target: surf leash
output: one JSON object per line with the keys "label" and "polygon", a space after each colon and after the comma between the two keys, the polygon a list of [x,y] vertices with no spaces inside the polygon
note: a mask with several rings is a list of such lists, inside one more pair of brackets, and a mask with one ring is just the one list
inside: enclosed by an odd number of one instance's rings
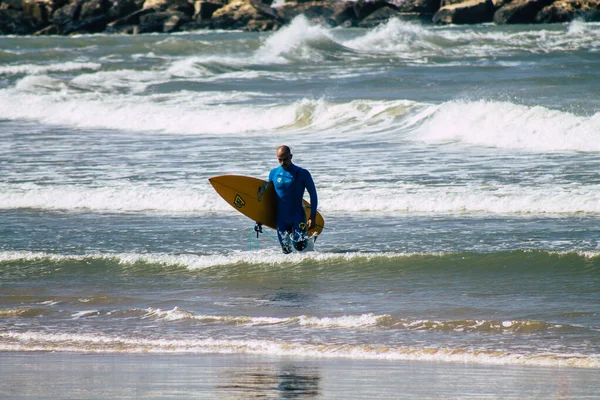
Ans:
{"label": "surf leash", "polygon": [[[252,232],[250,233],[249,242],[249,250],[252,251],[258,251],[259,249],[259,237],[260,233],[265,233],[272,239],[277,243],[277,239],[267,231],[263,231],[262,226],[262,224],[257,222],[254,227]],[[254,239],[254,235],[256,235],[256,238]],[[254,245],[254,241],[255,239],[255,247]]]}

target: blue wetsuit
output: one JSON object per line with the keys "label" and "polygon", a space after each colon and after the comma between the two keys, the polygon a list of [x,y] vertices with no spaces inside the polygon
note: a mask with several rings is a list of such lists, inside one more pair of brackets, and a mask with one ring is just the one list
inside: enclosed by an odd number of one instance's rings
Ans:
{"label": "blue wetsuit", "polygon": [[315,224],[316,222],[316,213],[318,202],[315,184],[309,171],[293,164],[291,164],[287,170],[280,166],[271,170],[268,181],[273,182],[277,197],[277,229],[278,237],[284,253],[288,253],[292,251],[290,246],[292,243],[297,250],[303,250],[306,246],[306,213],[302,202],[305,189],[307,190],[310,196],[311,210],[310,217]]}

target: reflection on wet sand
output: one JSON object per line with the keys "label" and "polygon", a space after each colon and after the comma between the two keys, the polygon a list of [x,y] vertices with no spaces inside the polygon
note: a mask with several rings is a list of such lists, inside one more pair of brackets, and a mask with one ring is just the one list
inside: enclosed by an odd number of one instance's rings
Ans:
{"label": "reflection on wet sand", "polygon": [[311,398],[319,396],[320,392],[319,384],[320,386],[321,377],[316,368],[304,368],[293,365],[278,366],[256,369],[247,368],[247,371],[240,372],[240,368],[230,369],[222,372],[221,378],[228,383],[217,385],[217,391],[221,393],[228,398],[275,398],[284,399]]}

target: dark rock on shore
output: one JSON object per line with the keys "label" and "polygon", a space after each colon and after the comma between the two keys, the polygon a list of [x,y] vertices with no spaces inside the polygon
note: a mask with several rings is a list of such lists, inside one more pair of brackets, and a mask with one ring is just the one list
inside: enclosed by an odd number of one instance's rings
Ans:
{"label": "dark rock on shore", "polygon": [[37,24],[31,16],[19,10],[7,8],[0,8],[0,33],[5,34],[9,34],[26,35],[31,33],[37,29]]}
{"label": "dark rock on shore", "polygon": [[584,20],[593,21],[600,21],[600,0],[589,0],[591,1],[579,0],[571,1],[559,0],[545,7],[535,15],[536,22],[542,23],[563,22],[569,22],[576,18],[580,18]]}
{"label": "dark rock on shore", "polygon": [[433,15],[433,23],[454,24],[467,24],[491,22],[494,17],[495,8],[492,0],[467,0],[469,1],[460,2],[443,6]]}
{"label": "dark rock on shore", "polygon": [[494,14],[493,21],[498,24],[517,23],[530,23],[534,21],[537,14],[545,7],[551,4],[553,0],[514,0],[500,9]]}
{"label": "dark rock on shore", "polygon": [[30,35],[100,33],[123,33],[172,32],[199,29],[238,29],[252,31],[265,31],[276,30],[289,23],[298,15],[304,15],[314,23],[332,27],[373,27],[393,19],[416,19],[441,24],[470,24],[492,22],[498,24],[567,22],[577,18],[589,21],[600,21],[600,0],[354,0],[126,0],[0,0],[0,34]]}

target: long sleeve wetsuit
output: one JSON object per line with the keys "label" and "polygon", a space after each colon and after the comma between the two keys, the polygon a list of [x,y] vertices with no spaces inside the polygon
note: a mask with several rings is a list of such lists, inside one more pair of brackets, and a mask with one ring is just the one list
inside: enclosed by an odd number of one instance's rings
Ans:
{"label": "long sleeve wetsuit", "polygon": [[299,251],[305,247],[306,233],[306,213],[302,202],[305,189],[307,190],[310,196],[311,209],[310,217],[316,224],[316,216],[318,201],[315,185],[311,175],[309,171],[293,164],[291,164],[287,170],[280,166],[271,170],[268,181],[273,182],[275,190],[277,194],[277,232],[280,243],[284,252],[288,254],[291,250],[289,240]]}

